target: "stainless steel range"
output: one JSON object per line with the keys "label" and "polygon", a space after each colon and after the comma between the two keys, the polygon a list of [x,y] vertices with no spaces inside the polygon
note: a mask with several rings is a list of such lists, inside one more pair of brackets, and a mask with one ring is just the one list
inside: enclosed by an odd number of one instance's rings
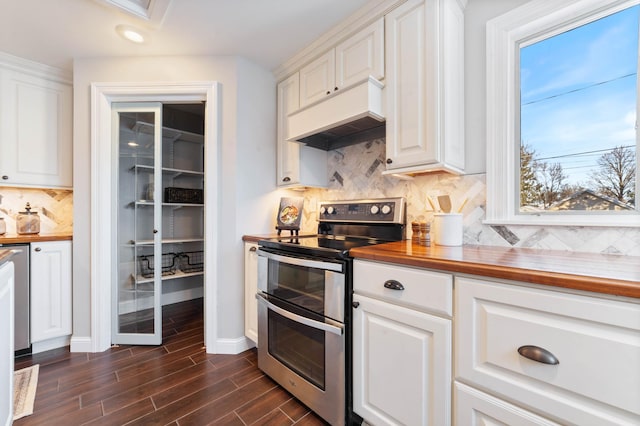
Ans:
{"label": "stainless steel range", "polygon": [[359,423],[359,418],[352,413],[352,347],[351,324],[352,282],[352,258],[348,255],[351,248],[400,240],[404,238],[406,217],[404,198],[377,199],[321,202],[319,206],[318,235],[302,237],[293,236],[259,241],[258,260],[258,364],[261,369],[330,424],[335,425]]}

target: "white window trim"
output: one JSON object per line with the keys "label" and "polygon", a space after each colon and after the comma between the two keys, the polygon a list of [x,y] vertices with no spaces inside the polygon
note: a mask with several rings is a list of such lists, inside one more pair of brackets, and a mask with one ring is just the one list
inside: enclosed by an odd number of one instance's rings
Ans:
{"label": "white window trim", "polygon": [[514,143],[518,133],[517,110],[518,94],[519,46],[520,42],[535,40],[542,32],[546,37],[553,31],[560,33],[570,25],[575,27],[628,7],[639,4],[639,0],[552,0],[533,0],[487,22],[487,177],[486,224],[552,225],[575,226],[612,226],[621,227],[640,226],[640,215],[637,210],[633,213],[599,214],[586,214],[579,212],[571,212],[556,214],[532,214],[519,212],[519,144]]}

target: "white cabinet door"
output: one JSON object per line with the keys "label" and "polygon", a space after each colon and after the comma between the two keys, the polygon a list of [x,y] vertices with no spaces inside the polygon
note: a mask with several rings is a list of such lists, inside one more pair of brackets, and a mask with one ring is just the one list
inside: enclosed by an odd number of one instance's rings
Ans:
{"label": "white cabinet door", "polygon": [[389,425],[431,425],[436,426],[450,424],[451,402],[451,321],[356,294],[353,299],[354,303],[353,363],[354,397],[354,411],[368,422],[376,426]]}
{"label": "white cabinet door", "polygon": [[315,102],[320,100],[337,89],[335,82],[335,49],[332,49],[304,67],[300,69],[300,107],[302,108]]}
{"label": "white cabinet door", "polygon": [[2,96],[0,102],[0,149],[2,153],[0,157],[0,183],[4,185],[44,187],[72,187],[72,89],[70,85],[61,83],[14,70],[0,69],[0,92]]}
{"label": "white cabinet door", "polygon": [[277,157],[278,185],[286,185],[299,182],[300,144],[286,140],[288,120],[288,115],[299,108],[299,74],[297,73],[287,79],[279,83],[277,87]]}
{"label": "white cabinet door", "polygon": [[0,376],[5,378],[0,380],[0,425],[11,425],[13,420],[13,382],[14,360],[14,264],[10,261],[0,266],[0,304],[1,320],[3,324],[0,330],[0,348],[2,348],[0,354]]}
{"label": "white cabinet door", "polygon": [[257,290],[257,280],[258,258],[257,251],[258,245],[253,243],[245,243],[244,266],[245,303],[245,336],[258,345],[257,310],[257,302],[256,298]]}
{"label": "white cabinet door", "polygon": [[463,73],[464,31],[464,15],[457,0],[437,0],[426,2],[422,0],[410,0],[385,16],[385,33],[387,64],[386,80],[387,112],[386,129],[387,169],[389,173],[443,170],[459,173],[464,169],[464,77]]}
{"label": "white cabinet door", "polygon": [[31,294],[31,342],[37,342],[57,337],[68,336],[72,331],[72,282],[71,271],[72,267],[71,250],[71,241],[61,241],[57,242],[48,242],[32,243],[30,252]]}
{"label": "white cabinet door", "polygon": [[288,115],[299,108],[299,89],[300,85],[299,74],[297,73],[277,85],[277,185],[281,187],[298,187],[303,186],[326,187],[328,179],[327,166],[327,152],[286,140],[288,121]]}
{"label": "white cabinet door", "polygon": [[370,76],[379,80],[384,78],[384,20],[381,18],[358,32],[307,65],[300,69],[300,109],[319,101],[343,88],[365,81]]}
{"label": "white cabinet door", "polygon": [[336,73],[336,86],[338,90],[365,80],[370,76],[380,80],[384,78],[384,19],[381,18],[338,45],[335,49]]}

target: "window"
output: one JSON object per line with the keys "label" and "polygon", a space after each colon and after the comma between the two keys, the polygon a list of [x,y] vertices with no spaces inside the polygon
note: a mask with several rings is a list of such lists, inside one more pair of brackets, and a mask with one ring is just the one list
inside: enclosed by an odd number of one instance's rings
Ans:
{"label": "window", "polygon": [[639,0],[578,0],[568,5],[552,0],[534,0],[489,22],[487,26],[487,106],[487,223],[504,223],[615,226],[639,226],[640,219],[635,193],[638,183],[637,128],[638,83],[638,25],[640,10]]}

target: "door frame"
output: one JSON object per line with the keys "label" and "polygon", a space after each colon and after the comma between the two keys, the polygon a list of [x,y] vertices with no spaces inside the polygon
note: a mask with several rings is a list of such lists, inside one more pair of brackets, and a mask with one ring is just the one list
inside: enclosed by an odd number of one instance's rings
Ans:
{"label": "door frame", "polygon": [[205,202],[204,250],[205,254],[204,299],[204,341],[207,353],[217,353],[217,305],[216,298],[218,286],[217,265],[218,256],[216,239],[219,215],[218,190],[219,151],[221,144],[221,114],[220,83],[213,81],[199,82],[143,82],[91,83],[91,201],[90,266],[91,288],[91,352],[102,352],[111,346],[113,264],[115,264],[115,245],[117,241],[115,230],[117,207],[113,205],[111,191],[117,179],[112,147],[112,127],[111,104],[115,102],[166,102],[179,103],[205,101],[205,172],[204,198]]}

